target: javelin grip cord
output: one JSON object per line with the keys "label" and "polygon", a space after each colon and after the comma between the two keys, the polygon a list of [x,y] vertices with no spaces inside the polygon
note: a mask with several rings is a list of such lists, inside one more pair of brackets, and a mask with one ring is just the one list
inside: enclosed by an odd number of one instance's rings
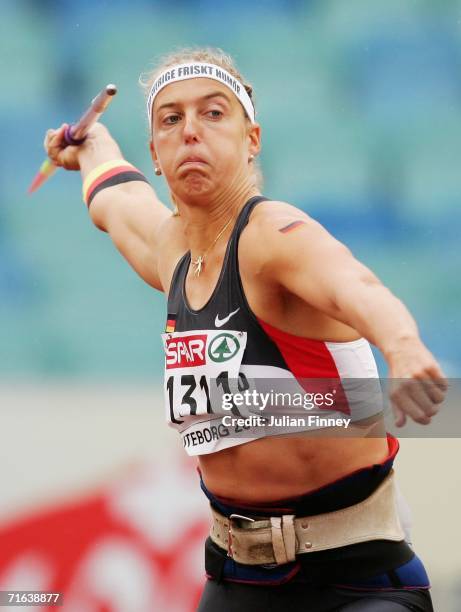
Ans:
{"label": "javelin grip cord", "polygon": [[[79,145],[83,143],[92,125],[98,120],[101,115],[107,108],[113,97],[117,92],[117,87],[113,84],[108,84],[92,101],[89,108],[82,116],[77,123],[68,126],[65,131],[64,136],[65,142],[69,145]],[[28,190],[29,194],[33,193],[47,180],[53,175],[57,168],[50,159],[46,159],[42,164],[39,171],[33,180]]]}
{"label": "javelin grip cord", "polygon": [[113,97],[117,92],[117,87],[113,84],[109,84],[93,99],[89,108],[76,124],[69,125],[65,132],[64,137],[68,145],[79,145],[83,143],[90,128],[99,118],[106,109]]}

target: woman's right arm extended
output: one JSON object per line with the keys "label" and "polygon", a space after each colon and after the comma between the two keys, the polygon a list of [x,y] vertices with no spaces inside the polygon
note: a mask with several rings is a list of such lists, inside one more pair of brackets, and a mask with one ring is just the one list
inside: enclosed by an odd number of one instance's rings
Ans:
{"label": "woman's right arm extended", "polygon": [[[141,181],[133,181],[111,186],[101,190],[93,198],[89,210],[92,221],[100,229],[108,233],[117,248],[139,275],[149,284],[158,290],[163,291],[158,271],[158,263],[160,230],[166,220],[171,217],[171,210],[162,204],[149,184]],[[105,162],[123,158],[121,151],[105,126],[97,122],[90,130],[84,143],[79,146],[67,146],[64,140],[64,134],[67,124],[63,124],[58,130],[48,130],[45,139],[45,148],[50,159],[57,165],[69,170],[81,170],[82,180],[96,167]]]}

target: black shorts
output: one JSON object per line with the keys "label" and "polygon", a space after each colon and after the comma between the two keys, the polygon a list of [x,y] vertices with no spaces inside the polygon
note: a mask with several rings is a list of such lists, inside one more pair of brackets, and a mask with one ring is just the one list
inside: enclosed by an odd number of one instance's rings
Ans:
{"label": "black shorts", "polygon": [[278,586],[263,586],[208,580],[198,607],[198,612],[331,612],[335,611],[352,612],[402,612],[410,610],[416,612],[434,612],[429,591],[422,589],[407,590],[403,589],[395,589],[383,591],[360,591],[334,586],[314,586],[292,581]]}

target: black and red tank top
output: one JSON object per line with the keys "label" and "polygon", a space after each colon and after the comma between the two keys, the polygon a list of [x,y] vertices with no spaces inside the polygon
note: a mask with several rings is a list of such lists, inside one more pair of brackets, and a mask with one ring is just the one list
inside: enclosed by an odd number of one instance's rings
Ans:
{"label": "black and red tank top", "polygon": [[[286,333],[256,317],[246,299],[239,272],[238,246],[240,237],[255,206],[268,199],[258,195],[248,200],[240,212],[227,246],[219,279],[207,303],[198,310],[191,309],[184,290],[192,255],[188,251],[177,264],[170,287],[166,330],[162,336],[165,353],[165,396],[166,416],[170,425],[179,431],[186,451],[191,455],[207,454],[270,435],[278,435],[337,425],[347,427],[349,423],[382,412],[380,389],[376,387],[375,401],[351,401],[341,392],[342,401],[335,403],[335,394],[343,385],[343,379],[372,379],[379,384],[377,367],[368,341],[363,338],[347,342],[326,342]],[[325,385],[319,390],[318,380],[329,380],[328,392]]]}

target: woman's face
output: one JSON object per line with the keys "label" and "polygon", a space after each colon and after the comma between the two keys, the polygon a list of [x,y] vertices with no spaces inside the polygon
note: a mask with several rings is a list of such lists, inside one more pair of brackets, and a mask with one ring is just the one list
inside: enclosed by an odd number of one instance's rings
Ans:
{"label": "woman's face", "polygon": [[152,152],[154,161],[160,166],[172,192],[182,200],[192,200],[196,197],[215,197],[223,193],[232,185],[249,178],[251,171],[248,160],[250,154],[256,155],[260,148],[260,128],[246,119],[241,104],[229,88],[213,79],[196,78],[173,83],[167,86],[158,94],[154,102],[153,115]]}

